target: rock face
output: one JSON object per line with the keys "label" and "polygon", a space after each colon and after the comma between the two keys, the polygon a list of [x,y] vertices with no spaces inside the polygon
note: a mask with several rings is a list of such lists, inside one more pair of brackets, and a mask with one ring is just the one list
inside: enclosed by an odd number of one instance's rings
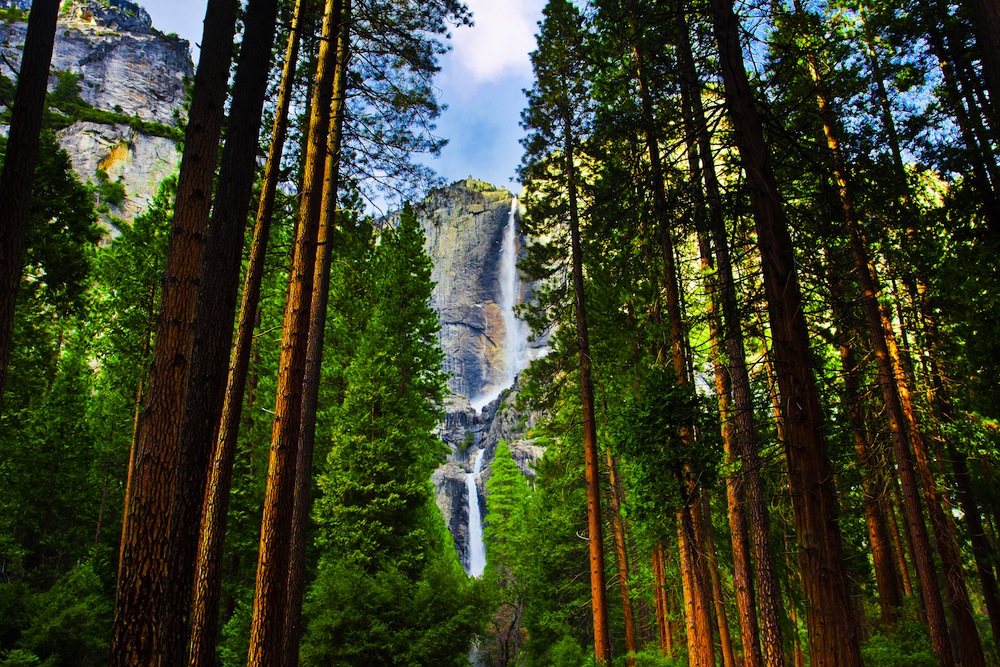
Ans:
{"label": "rock face", "polygon": [[[176,129],[185,99],[187,82],[194,76],[188,41],[164,35],[153,28],[148,13],[138,5],[124,0],[66,2],[61,10],[51,68],[50,90],[56,85],[56,72],[69,72],[79,77],[81,99],[98,110]],[[58,133],[59,142],[69,153],[74,169],[82,180],[96,181],[97,169],[103,169],[113,181],[121,177],[126,191],[126,200],[120,208],[111,211],[114,216],[130,219],[147,206],[155,194],[162,180],[176,171],[181,156],[174,140],[135,128],[131,124],[78,121]],[[0,25],[0,48],[4,56],[0,74],[15,79],[10,68],[19,66],[27,25],[23,21]],[[29,0],[1,0],[8,7],[24,9],[31,4]]]}
{"label": "rock face", "polygon": [[433,192],[418,210],[426,236],[426,249],[434,264],[432,279],[436,284],[431,303],[438,313],[441,326],[440,341],[446,357],[446,371],[450,373],[450,390],[472,399],[492,389],[503,377],[503,357],[504,323],[498,307],[500,289],[498,283],[499,261],[504,227],[508,224],[513,194],[470,179]]}
{"label": "rock face", "polygon": [[[501,310],[501,264],[504,230],[510,222],[513,196],[510,192],[470,179],[433,192],[416,210],[427,238],[426,249],[433,262],[432,279],[436,282],[431,305],[437,310],[442,328],[440,339],[445,355],[445,369],[451,374],[449,384],[452,394],[444,405],[446,416],[441,428],[441,437],[451,450],[446,462],[436,470],[432,477],[437,503],[453,536],[462,563],[468,563],[469,494],[466,482],[477,453],[484,450],[484,467],[476,482],[480,506],[485,516],[485,485],[498,441],[505,440],[524,475],[534,477],[532,465],[544,451],[526,436],[538,416],[520,414],[514,407],[518,384],[509,389],[504,348],[508,337]],[[546,345],[544,340],[534,343],[533,357],[539,355]],[[522,299],[530,294],[530,285],[519,288]],[[517,242],[518,253],[525,244]]]}

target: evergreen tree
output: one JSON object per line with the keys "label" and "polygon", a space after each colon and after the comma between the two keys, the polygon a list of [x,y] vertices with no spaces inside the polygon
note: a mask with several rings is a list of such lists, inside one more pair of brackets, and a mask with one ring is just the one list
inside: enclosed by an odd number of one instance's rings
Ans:
{"label": "evergreen tree", "polygon": [[410,207],[405,206],[397,229],[385,229],[363,268],[365,312],[351,364],[345,371],[344,401],[334,414],[333,440],[319,484],[321,494],[314,509],[321,563],[307,598],[307,626],[301,653],[304,664],[462,664],[480,620],[478,592],[464,575],[435,504],[428,477],[445,451],[435,432],[444,385],[436,313],[427,305],[431,294],[430,261],[423,251],[423,234]]}

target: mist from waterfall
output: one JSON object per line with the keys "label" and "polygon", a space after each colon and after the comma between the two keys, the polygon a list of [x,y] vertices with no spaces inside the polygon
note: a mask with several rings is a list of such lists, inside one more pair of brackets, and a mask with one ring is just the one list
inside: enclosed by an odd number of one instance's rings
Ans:
{"label": "mist from waterfall", "polygon": [[472,577],[481,577],[484,571],[486,560],[485,547],[483,539],[483,529],[477,484],[477,479],[481,473],[485,449],[481,449],[477,452],[474,462],[473,470],[466,476],[466,484],[468,496],[468,516],[469,520],[467,537],[468,555],[469,560],[467,574]]}

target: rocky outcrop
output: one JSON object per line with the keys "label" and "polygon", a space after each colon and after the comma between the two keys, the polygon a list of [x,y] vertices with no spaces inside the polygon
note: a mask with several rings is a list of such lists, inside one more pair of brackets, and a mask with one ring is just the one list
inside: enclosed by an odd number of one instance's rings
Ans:
{"label": "rocky outcrop", "polygon": [[[174,141],[186,94],[186,85],[194,74],[188,42],[177,37],[164,35],[153,28],[148,13],[138,5],[124,0],[66,2],[61,10],[51,68],[50,89],[55,89],[60,71],[78,76],[82,101],[105,116],[99,120],[79,120],[58,132],[59,142],[69,153],[75,171],[84,180],[96,181],[97,169],[105,170],[112,181],[121,179],[127,193],[122,207],[112,210],[112,215],[129,219],[145,208],[155,195],[161,181],[176,171],[180,158]],[[15,79],[11,68],[18,68],[27,25],[24,21],[0,25],[0,48],[4,56],[0,74]],[[3,0],[24,9],[24,0]]]}
{"label": "rocky outcrop", "polygon": [[498,275],[503,229],[507,225],[513,196],[510,192],[470,179],[433,192],[418,210],[426,236],[426,249],[433,262],[432,280],[436,283],[431,304],[438,313],[441,326],[440,341],[445,354],[445,370],[450,374],[449,387],[454,392],[473,399],[487,392],[502,381],[504,371],[502,349],[505,332],[503,320],[498,307],[499,294]]}

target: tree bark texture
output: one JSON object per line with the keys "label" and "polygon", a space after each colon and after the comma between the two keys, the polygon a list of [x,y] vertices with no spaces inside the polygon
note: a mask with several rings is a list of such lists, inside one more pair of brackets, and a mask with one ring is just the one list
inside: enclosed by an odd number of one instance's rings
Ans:
{"label": "tree bark texture", "polygon": [[592,610],[594,627],[595,657],[598,665],[611,664],[611,649],[607,610],[600,489],[599,463],[592,370],[586,314],[582,253],[576,185],[575,144],[570,112],[564,112],[563,121],[565,165],[568,191],[572,264],[572,277],[574,293],[583,421],[583,434],[586,474]]}
{"label": "tree bark texture", "polygon": [[213,667],[215,663],[222,554],[236,445],[249,364],[255,317],[257,312],[282,154],[287,130],[287,119],[300,43],[301,0],[297,0],[289,32],[268,156],[265,165],[248,267],[245,276],[234,348],[229,370],[220,423],[216,436],[204,496],[197,554],[188,659],[191,667]]}
{"label": "tree bark texture", "polygon": [[[723,359],[724,383],[731,390],[730,417],[735,456],[740,460],[740,491],[745,497],[745,517],[756,580],[756,595],[759,612],[760,640],[756,652],[743,646],[748,667],[757,664],[757,651],[766,667],[783,667],[785,663],[782,634],[782,595],[777,579],[773,551],[769,542],[770,523],[760,475],[761,469],[754,412],[753,396],[747,364],[741,317],[723,211],[721,187],[717,176],[707,115],[703,103],[686,20],[683,12],[678,12],[678,53],[682,71],[682,94],[687,96],[691,126],[688,131],[697,141],[708,211],[707,224],[718,272],[716,289],[721,307],[720,324],[725,353],[717,355]],[[741,620],[754,609],[741,610]]]}
{"label": "tree bark texture", "polygon": [[300,625],[305,578],[306,529],[309,519],[311,481],[317,409],[327,313],[332,252],[332,233],[336,220],[342,135],[345,116],[351,25],[351,0],[342,0],[339,19],[331,114],[333,125],[327,139],[327,157],[324,178],[314,282],[311,296],[309,333],[308,337],[296,466],[287,593],[283,636],[285,665],[298,664],[298,650],[301,633]]}
{"label": "tree bark texture", "polygon": [[[611,492],[611,524],[615,545],[619,577],[619,584],[623,609],[626,647],[628,654],[638,653],[639,647],[635,624],[635,614],[631,597],[630,572],[625,525],[625,519],[621,514],[621,509],[623,492],[617,470],[617,463],[609,450],[607,455]],[[636,661],[631,655],[627,660],[628,667],[635,667]]]}
{"label": "tree bark texture", "polygon": [[111,648],[111,664],[117,667],[155,664],[154,647],[158,607],[165,591],[167,574],[166,560],[173,489],[179,443],[179,428],[186,394],[195,311],[204,246],[203,235],[208,222],[238,6],[236,0],[208,0],[201,56],[196,75],[178,180],[177,194],[152,358],[147,401],[142,418],[124,524]]}
{"label": "tree bark texture", "polygon": [[278,4],[277,0],[250,0],[244,20],[246,26],[234,82],[231,109],[217,183],[215,204],[206,240],[194,324],[194,336],[175,476],[167,558],[168,577],[157,624],[157,650],[163,667],[179,666],[186,660],[193,587],[205,486],[223,405],[249,203],[252,195],[261,118],[270,67]]}
{"label": "tree bark texture", "polygon": [[711,585],[696,546],[697,542],[695,523],[693,516],[695,512],[700,512],[700,499],[692,498],[677,511],[678,545],[684,601],[686,634],[688,651],[688,660],[691,667],[715,667],[714,645],[712,640],[710,602],[706,594]]}
{"label": "tree bark texture", "polygon": [[312,291],[327,153],[326,146],[333,81],[334,57],[330,57],[332,39],[341,4],[339,0],[327,0],[314,89],[298,225],[285,309],[274,421],[264,505],[251,628],[248,664],[268,667],[281,665],[283,658],[283,635],[292,517],[294,502],[295,467]]}

